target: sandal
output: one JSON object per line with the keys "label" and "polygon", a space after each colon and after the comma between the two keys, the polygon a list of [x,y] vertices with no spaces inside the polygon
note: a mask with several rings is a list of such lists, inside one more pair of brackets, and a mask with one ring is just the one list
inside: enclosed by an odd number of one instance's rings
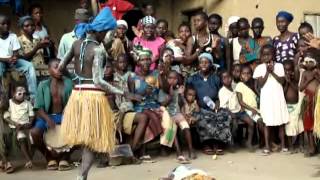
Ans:
{"label": "sandal", "polygon": [[10,174],[14,172],[14,168],[12,166],[10,162],[7,162],[5,166],[5,172],[8,174]]}
{"label": "sandal", "polygon": [[141,156],[139,159],[144,163],[154,163],[157,161],[153,160],[152,159],[150,155],[143,155],[145,156]]}
{"label": "sandal", "polygon": [[270,155],[270,150],[266,149],[265,148],[262,152],[263,157],[264,156],[266,156]]}
{"label": "sandal", "polygon": [[61,171],[66,171],[71,169],[71,167],[69,163],[65,160],[61,160],[59,163],[59,165],[58,170]]}
{"label": "sandal", "polygon": [[51,160],[48,162],[47,169],[48,170],[57,170],[58,169],[58,165],[56,161],[55,160]]}
{"label": "sandal", "polygon": [[283,153],[289,152],[288,148],[282,148],[281,151]]}
{"label": "sandal", "polygon": [[224,155],[224,153],[223,149],[217,149],[216,152],[217,155]]}
{"label": "sandal", "polygon": [[203,148],[202,152],[207,155],[214,155],[215,153],[213,149],[212,149],[208,146],[207,146]]}
{"label": "sandal", "polygon": [[28,161],[25,165],[24,167],[28,169],[32,169],[33,165],[32,161]]}
{"label": "sandal", "polygon": [[190,164],[190,163],[189,159],[186,158],[182,155],[178,156],[177,159],[178,163],[183,164]]}

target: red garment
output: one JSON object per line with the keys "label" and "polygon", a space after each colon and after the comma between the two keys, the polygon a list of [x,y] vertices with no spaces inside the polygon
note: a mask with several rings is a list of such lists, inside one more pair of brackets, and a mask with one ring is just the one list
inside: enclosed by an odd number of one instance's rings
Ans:
{"label": "red garment", "polygon": [[125,0],[108,0],[107,2],[103,3],[99,3],[99,5],[100,9],[101,9],[107,6],[112,10],[112,13],[115,18],[115,19],[120,20],[125,13],[130,10],[134,8],[134,5],[129,2]]}
{"label": "red garment", "polygon": [[307,131],[311,131],[313,130],[314,122],[314,113],[315,103],[314,105],[315,99],[315,93],[310,91],[306,89],[304,92],[305,92],[305,98],[306,102],[305,105],[305,109],[303,115],[304,130]]}

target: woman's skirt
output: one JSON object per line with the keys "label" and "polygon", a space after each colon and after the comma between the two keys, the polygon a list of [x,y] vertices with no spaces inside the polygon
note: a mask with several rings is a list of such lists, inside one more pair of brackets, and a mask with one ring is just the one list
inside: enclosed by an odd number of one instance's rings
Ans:
{"label": "woman's skirt", "polygon": [[200,112],[195,114],[195,116],[198,120],[196,123],[196,128],[199,135],[200,141],[203,142],[209,140],[217,140],[225,143],[230,144],[232,143],[231,122],[232,119],[228,110],[222,109],[221,108],[218,112],[214,112],[209,110],[201,109],[201,111]]}
{"label": "woman's skirt", "polygon": [[98,89],[82,88],[84,89],[74,89],[69,99],[66,107],[64,111],[61,127],[64,139],[66,144],[71,146],[76,145],[81,145],[93,151],[103,153],[111,152],[114,150],[116,141],[115,134],[115,124],[113,120],[113,113],[110,107],[106,96],[104,92]]}

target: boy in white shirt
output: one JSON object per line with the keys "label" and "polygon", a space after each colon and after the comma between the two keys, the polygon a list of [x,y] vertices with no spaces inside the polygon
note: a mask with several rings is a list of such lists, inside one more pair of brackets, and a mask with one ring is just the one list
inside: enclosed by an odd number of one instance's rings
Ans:
{"label": "boy in white shirt", "polygon": [[233,119],[241,120],[246,124],[248,125],[248,139],[246,143],[246,145],[251,151],[252,147],[252,141],[254,126],[253,120],[249,117],[247,113],[242,109],[240,104],[238,100],[236,92],[233,91],[232,86],[232,80],[231,76],[227,71],[223,71],[221,74],[221,78],[223,83],[223,87],[219,90],[219,94],[220,108],[224,108],[229,110]]}
{"label": "boy in white shirt", "polygon": [[12,67],[25,74],[27,80],[28,86],[29,91],[31,99],[34,99],[36,92],[36,86],[37,86],[35,69],[34,68],[32,63],[25,60],[19,58],[18,49],[19,51],[20,47],[19,41],[16,35],[16,34],[10,32],[10,21],[8,17],[4,15],[0,14],[0,82],[2,82],[2,78],[6,69],[9,67]]}

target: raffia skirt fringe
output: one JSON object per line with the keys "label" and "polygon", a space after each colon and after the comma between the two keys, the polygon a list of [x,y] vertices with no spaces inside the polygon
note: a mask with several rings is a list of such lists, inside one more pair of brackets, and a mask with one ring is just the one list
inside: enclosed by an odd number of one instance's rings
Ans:
{"label": "raffia skirt fringe", "polygon": [[113,121],[113,114],[108,102],[107,98],[104,92],[100,91],[90,90],[73,90],[63,114],[63,120],[61,126],[62,135],[63,135],[65,143],[72,146],[77,145],[81,145],[93,151],[103,153],[112,152],[115,147],[115,125]]}

